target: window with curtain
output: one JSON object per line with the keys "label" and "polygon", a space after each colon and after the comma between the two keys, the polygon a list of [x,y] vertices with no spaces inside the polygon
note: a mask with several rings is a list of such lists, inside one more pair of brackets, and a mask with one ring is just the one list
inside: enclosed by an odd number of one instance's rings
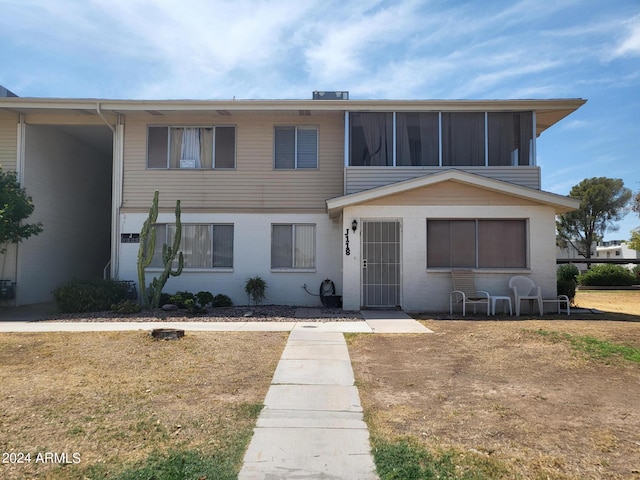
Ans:
{"label": "window with curtain", "polygon": [[533,133],[533,116],[531,112],[514,113],[510,112],[491,112],[487,113],[488,121],[488,165],[493,166],[509,166],[532,165]]}
{"label": "window with curtain", "polygon": [[393,113],[354,113],[350,113],[350,166],[393,166]]}
{"label": "window with curtain", "polygon": [[271,269],[310,269],[315,268],[315,225],[311,224],[272,224],[272,231],[271,254]]}
{"label": "window with curtain", "polygon": [[147,164],[149,168],[192,169],[235,168],[235,147],[236,135],[234,126],[186,127],[150,126],[148,132],[147,152],[148,158]]}
{"label": "window with curtain", "polygon": [[435,220],[427,219],[427,268],[527,268],[527,234],[526,219],[489,219]]}
{"label": "window with curtain", "polygon": [[276,126],[274,134],[274,154],[275,158],[274,163],[276,169],[314,169],[318,168],[318,131],[317,127],[299,126]]}
{"label": "window with curtain", "polygon": [[485,166],[485,136],[484,113],[478,112],[471,113],[442,113],[442,166]]}
{"label": "window with curtain", "polygon": [[428,113],[396,113],[396,165],[403,166],[439,166],[439,117],[437,112],[430,112]]}
{"label": "window with curtain", "polygon": [[[183,224],[181,238],[180,249],[183,253],[185,268],[233,268],[233,247],[234,229],[233,225],[221,224]],[[156,224],[156,244],[151,267],[162,267],[162,252],[163,244],[171,245],[175,234],[175,224]],[[175,263],[177,267],[177,259]]]}

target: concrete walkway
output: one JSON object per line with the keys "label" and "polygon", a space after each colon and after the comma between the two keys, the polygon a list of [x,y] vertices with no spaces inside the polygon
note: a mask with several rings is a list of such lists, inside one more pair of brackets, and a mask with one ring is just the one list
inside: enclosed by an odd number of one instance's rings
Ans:
{"label": "concrete walkway", "polygon": [[343,334],[336,332],[324,332],[302,326],[292,331],[275,373],[245,457],[239,480],[268,479],[377,479],[370,446],[367,427],[363,420],[363,415],[346,344]]}

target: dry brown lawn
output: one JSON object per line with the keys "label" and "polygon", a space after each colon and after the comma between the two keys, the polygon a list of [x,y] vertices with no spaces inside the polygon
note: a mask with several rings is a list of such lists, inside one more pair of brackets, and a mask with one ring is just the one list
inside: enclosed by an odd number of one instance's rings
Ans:
{"label": "dry brown lawn", "polygon": [[[88,466],[102,463],[111,471],[116,471],[124,465],[143,460],[153,451],[165,452],[174,449],[197,450],[210,456],[236,442],[247,442],[286,340],[286,335],[278,333],[189,333],[179,341],[159,341],[142,332],[114,333],[49,333],[0,335],[0,452],[30,453],[31,463],[18,465],[5,463],[0,465],[0,478],[82,478],[82,471]],[[80,464],[63,466],[35,463],[37,455],[47,453],[68,453],[70,462],[79,453]]]}
{"label": "dry brown lawn", "polygon": [[[504,318],[497,321],[480,316],[465,320],[422,320],[435,334],[415,335],[354,335],[349,340],[351,357],[366,417],[373,437],[391,440],[407,436],[418,441],[432,452],[453,451],[499,465],[500,478],[577,479],[640,479],[640,365],[618,356],[595,358],[572,348],[570,342],[560,336],[541,335],[538,330],[590,337],[640,348],[640,292],[599,292],[578,292],[577,305],[616,313],[552,316],[550,320]],[[611,320],[612,316],[632,321]]]}

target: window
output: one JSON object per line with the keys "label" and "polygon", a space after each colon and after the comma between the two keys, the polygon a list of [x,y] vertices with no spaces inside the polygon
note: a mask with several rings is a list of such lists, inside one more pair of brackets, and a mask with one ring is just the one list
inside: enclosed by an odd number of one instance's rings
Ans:
{"label": "window", "polygon": [[[233,268],[233,245],[234,229],[233,225],[221,224],[183,224],[181,238],[180,249],[183,253],[185,268]],[[175,232],[175,224],[155,224],[156,234],[156,244],[151,267],[163,267],[162,254],[163,244],[172,245]],[[177,258],[175,262],[177,267]]]}
{"label": "window", "polygon": [[314,169],[318,167],[318,152],[317,127],[310,127],[280,126],[275,128],[274,151],[275,149],[275,169]]}
{"label": "window", "polygon": [[396,118],[396,164],[400,166],[439,166],[439,122],[438,113],[431,113],[397,113]]}
{"label": "window", "polygon": [[218,168],[216,169],[235,168],[235,139],[236,135],[234,126],[185,127],[149,126],[148,131],[148,168],[197,169]]}
{"label": "window", "polygon": [[478,219],[468,220],[427,220],[427,266],[433,268],[527,268],[527,245],[526,220]]}
{"label": "window", "polygon": [[507,166],[530,165],[532,160],[533,138],[532,113],[489,112],[487,115],[488,119],[488,165],[493,166]]}
{"label": "window", "polygon": [[349,112],[349,166],[443,166],[447,167],[488,166],[526,166],[535,164],[534,153],[533,112],[395,112]]}
{"label": "window", "polygon": [[393,113],[352,113],[350,116],[350,157],[352,166],[393,166]]}
{"label": "window", "polygon": [[271,258],[271,269],[311,269],[315,268],[315,225],[305,224],[273,224],[272,229]]}
{"label": "window", "polygon": [[485,166],[485,142],[484,113],[442,113],[442,166]]}

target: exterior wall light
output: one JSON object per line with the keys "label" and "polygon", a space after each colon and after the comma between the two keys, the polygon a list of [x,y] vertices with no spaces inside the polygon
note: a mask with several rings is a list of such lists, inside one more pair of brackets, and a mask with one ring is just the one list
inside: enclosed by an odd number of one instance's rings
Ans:
{"label": "exterior wall light", "polygon": [[358,224],[357,220],[354,219],[352,223],[352,227],[351,227],[354,233],[356,232]]}

